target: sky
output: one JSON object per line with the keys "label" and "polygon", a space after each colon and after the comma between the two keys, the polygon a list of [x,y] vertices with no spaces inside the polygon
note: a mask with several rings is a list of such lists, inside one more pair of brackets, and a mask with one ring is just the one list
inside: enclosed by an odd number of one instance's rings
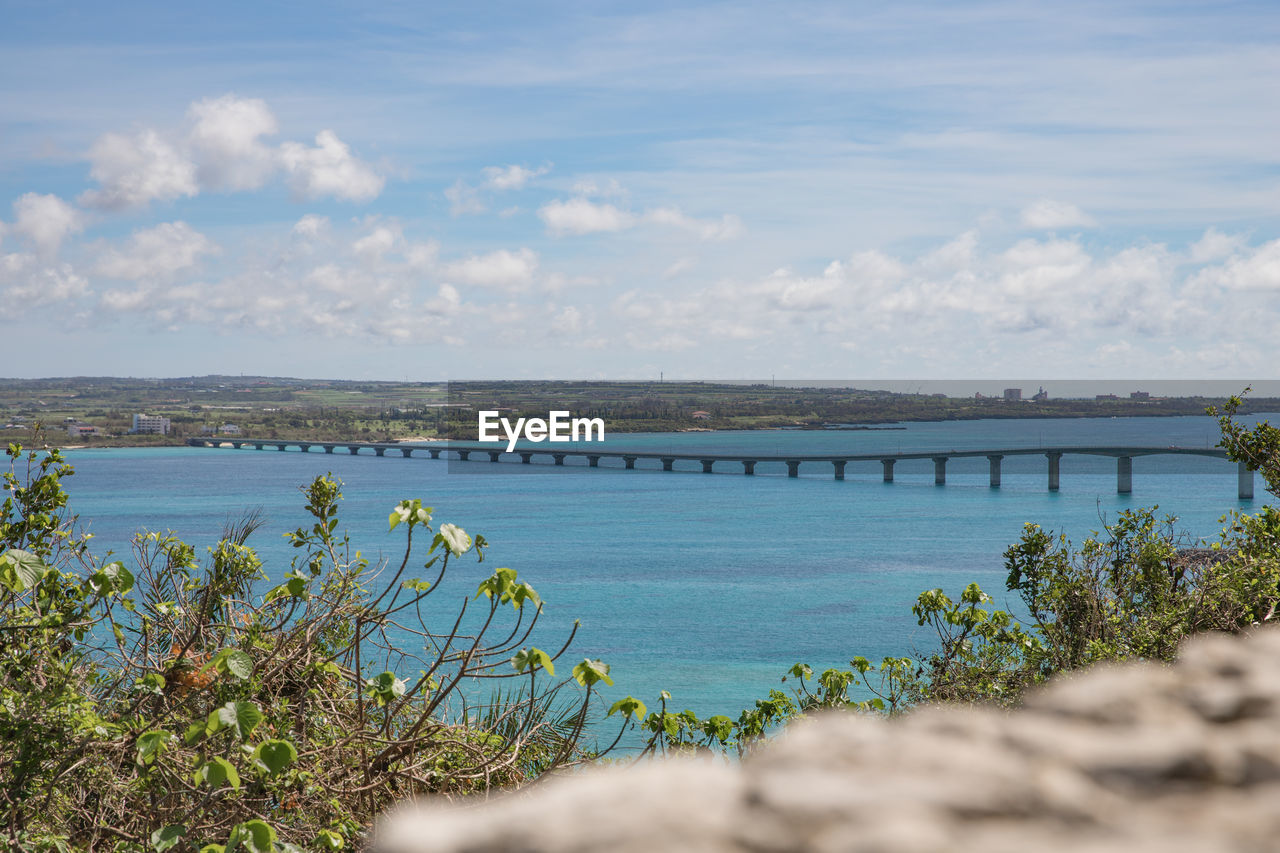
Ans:
{"label": "sky", "polygon": [[1280,5],[1268,2],[612,3],[84,3],[0,2],[0,376],[244,374],[406,380],[486,378],[917,378],[1276,379],[1280,316]]}

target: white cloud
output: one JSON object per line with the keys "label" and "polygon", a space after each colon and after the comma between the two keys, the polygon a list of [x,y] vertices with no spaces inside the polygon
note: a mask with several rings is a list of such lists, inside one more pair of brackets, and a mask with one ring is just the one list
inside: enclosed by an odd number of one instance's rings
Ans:
{"label": "white cloud", "polygon": [[327,196],[353,201],[369,201],[379,195],[386,181],[371,168],[352,154],[349,147],[330,130],[322,130],[316,137],[316,145],[312,148],[293,142],[285,142],[280,149],[281,160],[289,175],[293,191],[300,197],[311,199]]}
{"label": "white cloud", "polygon": [[697,260],[694,258],[685,257],[676,260],[665,269],[662,275],[664,279],[669,280],[678,276],[688,271],[696,266]]}
{"label": "white cloud", "polygon": [[1254,249],[1234,255],[1221,266],[1205,269],[1197,278],[1198,283],[1209,283],[1233,292],[1246,291],[1273,292],[1280,291],[1280,238],[1264,244]]}
{"label": "white cloud", "polygon": [[584,321],[582,313],[579,309],[573,306],[567,306],[554,316],[551,322],[551,330],[560,335],[578,335],[584,327]]}
{"label": "white cloud", "polygon": [[1246,246],[1246,241],[1244,235],[1231,235],[1225,234],[1213,228],[1208,228],[1200,240],[1189,248],[1189,257],[1192,263],[1203,263],[1224,258],[1234,254]]}
{"label": "white cloud", "polygon": [[198,166],[198,177],[202,186],[232,190],[256,189],[264,184],[279,165],[276,152],[261,141],[261,137],[275,135],[278,129],[276,120],[263,100],[242,98],[230,94],[217,98],[208,98],[192,103],[187,112],[192,125],[188,139]]}
{"label": "white cloud", "polygon": [[493,166],[485,167],[482,171],[485,176],[485,187],[496,191],[516,190],[524,188],[528,181],[550,171],[550,165],[545,165],[535,169],[531,169],[517,165],[510,165],[503,167]]}
{"label": "white cloud", "polygon": [[369,234],[354,242],[352,248],[355,253],[375,260],[379,259],[399,245],[403,238],[402,230],[398,224],[384,224],[376,227]]}
{"label": "white cloud", "polygon": [[10,316],[18,316],[30,309],[42,306],[69,302],[85,295],[88,291],[88,282],[68,264],[52,264],[44,263],[34,255],[22,253],[12,253],[0,257],[0,295]]}
{"label": "white cloud", "polygon": [[526,247],[513,252],[504,249],[483,255],[473,255],[461,260],[444,265],[443,273],[448,277],[466,284],[503,288],[520,288],[531,283],[538,266],[538,255]]}
{"label": "white cloud", "polygon": [[1097,224],[1095,220],[1075,205],[1050,199],[1041,199],[1024,208],[1021,212],[1021,222],[1025,227],[1033,229],[1052,229],[1076,227],[1095,227]]}
{"label": "white cloud", "polygon": [[136,280],[166,278],[194,267],[202,256],[216,253],[219,249],[211,240],[182,221],[159,224],[152,228],[135,231],[125,247],[109,249],[99,258],[94,270],[98,274],[112,278]]}
{"label": "white cloud", "polygon": [[598,204],[583,198],[574,198],[567,201],[555,200],[539,209],[538,214],[545,224],[549,232],[555,235],[580,235],[597,232],[615,232],[631,227],[635,222],[635,217],[611,204]]}
{"label": "white cloud", "polygon": [[11,230],[27,239],[42,256],[52,256],[56,254],[63,240],[68,236],[84,229],[83,218],[79,211],[55,195],[44,195],[27,192],[13,203],[15,219]]}
{"label": "white cloud", "polygon": [[304,215],[293,227],[292,233],[301,238],[314,240],[326,233],[330,227],[330,222],[327,217],[313,214]]}
{"label": "white cloud", "polygon": [[451,186],[444,191],[445,198],[450,202],[450,214],[455,217],[471,214],[477,214],[485,212],[487,208],[476,189],[459,179]]}
{"label": "white cloud", "polygon": [[154,131],[147,129],[131,137],[111,133],[105,134],[94,143],[90,153],[92,178],[101,185],[100,189],[85,192],[80,199],[82,204],[109,209],[128,209],[144,207],[153,201],[170,201],[178,198],[195,196],[199,192],[195,164],[184,154]]}
{"label": "white cloud", "polygon": [[720,220],[701,220],[688,216],[676,207],[663,207],[648,211],[645,215],[646,220],[655,224],[666,225],[690,232],[705,241],[724,241],[734,239],[742,234],[742,223],[738,217],[730,214],[723,215]]}

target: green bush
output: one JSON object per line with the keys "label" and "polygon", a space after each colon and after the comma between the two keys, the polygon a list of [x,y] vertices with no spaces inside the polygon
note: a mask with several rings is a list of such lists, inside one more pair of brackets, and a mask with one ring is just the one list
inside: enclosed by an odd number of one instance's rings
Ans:
{"label": "green bush", "polygon": [[[165,532],[135,537],[132,562],[95,560],[70,514],[61,481],[72,469],[57,452],[31,453],[10,444],[0,529],[0,811],[11,850],[334,850],[356,846],[375,815],[396,801],[419,794],[454,796],[522,783],[549,771],[596,758],[584,745],[584,725],[598,700],[597,682],[610,680],[606,663],[586,659],[558,681],[554,671],[577,629],[552,653],[528,644],[541,612],[540,596],[511,569],[499,568],[442,624],[423,614],[427,598],[446,589],[451,565],[466,554],[483,560],[484,540],[448,523],[432,528],[432,509],[404,500],[389,514],[390,528],[404,532],[404,551],[397,564],[373,567],[338,530],[339,483],[322,476],[303,489],[313,523],[287,535],[297,553],[290,571],[270,587],[258,556],[245,542],[261,522],[252,516],[228,532],[201,564],[193,548]],[[476,679],[508,686],[482,698],[461,689]],[[638,710],[622,702],[622,724]]]}

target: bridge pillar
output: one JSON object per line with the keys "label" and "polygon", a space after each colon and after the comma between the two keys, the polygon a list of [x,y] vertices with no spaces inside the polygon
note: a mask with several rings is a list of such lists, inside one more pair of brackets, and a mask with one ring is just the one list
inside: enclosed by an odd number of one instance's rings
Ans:
{"label": "bridge pillar", "polygon": [[335,445],[324,445],[324,449],[325,453],[330,454],[334,453]]}
{"label": "bridge pillar", "polygon": [[599,463],[600,455],[589,455],[587,458],[589,467],[598,467]]}
{"label": "bridge pillar", "polygon": [[520,455],[522,464],[531,464],[531,458],[533,454],[530,452],[522,452],[518,455]]}
{"label": "bridge pillar", "polygon": [[756,460],[742,460],[742,463],[744,471],[744,475],[750,476],[754,475],[754,468],[756,464]]}
{"label": "bridge pillar", "polygon": [[300,443],[299,445],[300,451],[304,453],[309,452],[311,445],[309,444]]}
{"label": "bridge pillar", "polygon": [[1117,492],[1123,494],[1128,494],[1132,492],[1132,457],[1126,456],[1122,456],[1117,458]]}
{"label": "bridge pillar", "polygon": [[255,449],[260,451],[263,450],[265,445],[262,443],[255,443]]}
{"label": "bridge pillar", "polygon": [[231,442],[233,448],[238,450],[242,447],[243,443],[241,442]]}
{"label": "bridge pillar", "polygon": [[949,457],[933,457],[935,469],[935,485],[944,485],[946,481],[946,465]]}
{"label": "bridge pillar", "polygon": [[798,469],[800,462],[797,460],[788,460],[786,461],[788,472],[788,478],[798,478]]}
{"label": "bridge pillar", "polygon": [[882,459],[883,473],[883,482],[894,482],[894,467],[896,460],[892,459]]}
{"label": "bridge pillar", "polygon": [[634,469],[635,463],[637,457],[631,456],[623,456],[624,464],[626,469]]}
{"label": "bridge pillar", "polygon": [[488,451],[489,460],[494,463],[499,462],[501,455],[502,451]]}
{"label": "bridge pillar", "polygon": [[429,449],[430,459],[439,459],[441,451],[440,449]]}
{"label": "bridge pillar", "polygon": [[376,456],[381,457],[385,455],[386,448],[382,447],[376,447],[374,448]]}
{"label": "bridge pillar", "polygon": [[1244,461],[1238,463],[1238,498],[1242,500],[1251,499],[1254,497],[1254,473]]}
{"label": "bridge pillar", "polygon": [[669,471],[673,470],[673,466],[674,458],[662,458],[663,471]]}
{"label": "bridge pillar", "polygon": [[713,473],[713,464],[714,460],[708,459],[701,460],[703,468],[702,469],[704,473]]}
{"label": "bridge pillar", "polygon": [[401,451],[403,458],[410,458],[414,449],[402,446]]}
{"label": "bridge pillar", "polygon": [[471,451],[467,450],[457,450],[458,459],[462,461],[468,461]]}
{"label": "bridge pillar", "polygon": [[1046,454],[1048,461],[1048,491],[1058,491],[1060,479],[1060,461],[1062,454],[1058,452],[1051,452]]}
{"label": "bridge pillar", "polygon": [[1001,464],[1003,457],[1002,455],[988,455],[989,462],[990,488],[998,488],[1001,486]]}
{"label": "bridge pillar", "polygon": [[834,472],[834,480],[845,480],[845,468],[847,463],[846,460],[833,460]]}
{"label": "bridge pillar", "polygon": [[279,451],[285,451],[287,446],[286,443],[281,442],[281,443],[276,444],[276,449]]}
{"label": "bridge pillar", "polygon": [[553,454],[554,464],[558,466],[563,466],[566,454],[560,453],[556,454]]}
{"label": "bridge pillar", "polygon": [[347,446],[350,455],[357,455],[359,450],[359,446]]}

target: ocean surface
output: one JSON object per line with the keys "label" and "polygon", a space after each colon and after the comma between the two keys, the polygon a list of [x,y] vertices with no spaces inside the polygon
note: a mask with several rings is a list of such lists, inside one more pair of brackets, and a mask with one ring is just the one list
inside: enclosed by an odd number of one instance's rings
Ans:
{"label": "ocean surface", "polygon": [[[759,464],[754,477],[742,476],[736,463],[708,476],[693,462],[664,473],[655,459],[629,471],[606,459],[597,470],[582,465],[460,463],[414,457],[223,448],[70,450],[76,474],[66,482],[73,508],[96,536],[96,550],[128,554],[130,536],[139,529],[171,529],[202,550],[247,508],[262,507],[268,523],[253,539],[273,575],[284,574],[293,555],[282,534],[308,521],[298,487],[327,471],[344,481],[343,526],[367,557],[399,559],[403,532],[388,533],[387,515],[402,498],[418,498],[435,509],[435,523],[451,522],[490,540],[485,564],[462,560],[440,590],[442,613],[474,593],[476,584],[499,565],[514,568],[543,595],[547,607],[533,644],[554,652],[576,618],[582,624],[564,667],[587,655],[610,663],[615,681],[610,697],[631,694],[652,705],[660,689],[671,691],[674,706],[733,716],[775,686],[790,664],[846,665],[850,657],[925,653],[932,641],[909,613],[917,593],[937,586],[956,596],[967,583],[977,581],[1001,604],[1015,604],[1003,588],[1002,553],[1031,521],[1080,541],[1125,509],[1158,505],[1161,514],[1173,514],[1186,541],[1215,537],[1228,510],[1256,511],[1268,496],[1259,479],[1254,500],[1238,501],[1235,463],[1201,457],[1161,456],[1134,459],[1132,495],[1116,494],[1115,459],[1067,455],[1061,461],[1061,491],[1047,492],[1044,456],[1006,457],[1001,489],[989,488],[986,458],[951,461],[945,486],[935,486],[931,460],[898,462],[893,483],[883,483],[879,462],[851,464],[843,482],[834,481],[830,464],[803,465],[799,479],[788,479],[782,465]],[[784,455],[1110,445],[1214,447],[1218,425],[1209,417],[929,422],[892,430],[704,432],[607,436],[603,449]]]}

